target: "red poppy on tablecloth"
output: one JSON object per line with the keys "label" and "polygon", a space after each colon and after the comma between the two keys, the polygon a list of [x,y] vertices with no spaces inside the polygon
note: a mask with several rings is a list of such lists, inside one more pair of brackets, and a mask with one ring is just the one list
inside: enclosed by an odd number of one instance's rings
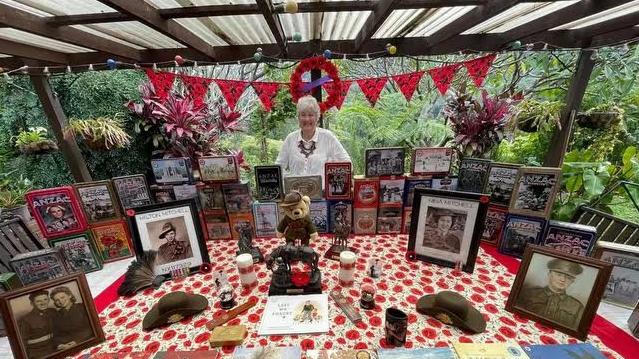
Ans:
{"label": "red poppy on tablecloth", "polygon": [[222,94],[225,99],[230,110],[234,111],[237,102],[247,87],[249,83],[245,81],[216,79],[215,81],[221,90]]}
{"label": "red poppy on tablecloth", "polygon": [[146,74],[150,81],[153,86],[156,96],[162,100],[165,100],[168,96],[172,89],[175,77],[175,73],[165,72],[157,72],[152,69],[145,69]]}
{"label": "red poppy on tablecloth", "polygon": [[279,89],[280,84],[275,82],[253,82],[251,84],[259,98],[266,112],[270,112],[273,105],[273,101]]}
{"label": "red poppy on tablecloth", "polygon": [[360,88],[371,105],[374,107],[378,99],[388,80],[388,77],[382,77],[378,78],[372,78],[360,79],[356,80]]}
{"label": "red poppy on tablecloth", "polygon": [[437,88],[442,95],[445,95],[453,80],[455,75],[461,64],[456,63],[448,65],[435,68],[428,70],[429,74],[433,80]]}
{"label": "red poppy on tablecloth", "polygon": [[[334,104],[337,109],[341,109],[352,83],[352,80],[341,80],[341,88],[338,96]],[[335,82],[330,81],[323,84],[322,87],[329,93],[335,90],[334,88]]]}
{"label": "red poppy on tablecloth", "polygon": [[403,94],[407,101],[410,101],[419,83],[425,72],[423,71],[419,71],[411,73],[396,75],[392,76],[392,78],[398,86],[402,94]]}
{"label": "red poppy on tablecloth", "polygon": [[187,90],[189,95],[191,98],[195,107],[201,106],[204,102],[204,98],[208,90],[209,85],[212,81],[212,79],[204,78],[196,76],[191,76],[180,74],[180,78]]}
{"label": "red poppy on tablecloth", "polygon": [[488,72],[492,64],[496,57],[495,53],[486,56],[464,62],[464,65],[466,68],[470,77],[472,78],[474,82],[477,87],[481,87]]}

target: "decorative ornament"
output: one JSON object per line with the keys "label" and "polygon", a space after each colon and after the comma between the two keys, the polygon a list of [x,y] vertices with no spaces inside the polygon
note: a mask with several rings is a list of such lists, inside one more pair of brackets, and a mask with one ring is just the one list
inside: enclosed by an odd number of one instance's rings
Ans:
{"label": "decorative ornament", "polygon": [[107,67],[111,70],[114,70],[117,66],[117,62],[113,59],[109,58],[106,62]]}
{"label": "decorative ornament", "polygon": [[294,0],[287,0],[284,4],[284,12],[288,13],[293,14],[298,12],[298,5],[296,1]]}
{"label": "decorative ornament", "polygon": [[204,98],[208,90],[209,85],[214,79],[205,78],[194,76],[190,76],[182,74],[181,73],[180,78],[187,89],[190,97],[192,98],[194,106],[201,106],[204,102]]}
{"label": "decorative ornament", "polygon": [[467,70],[469,75],[477,87],[481,87],[487,74],[495,59],[497,55],[491,54],[486,56],[464,62],[464,66],[465,66]]}
{"label": "decorative ornament", "polygon": [[297,32],[295,32],[292,37],[292,40],[296,42],[300,42],[302,40],[302,36],[301,33]]}
{"label": "decorative ornament", "polygon": [[246,88],[250,84],[244,81],[215,79],[215,81],[219,87],[222,92],[223,96],[226,100],[230,110],[234,111],[237,102]]}
{"label": "decorative ornament", "polygon": [[125,274],[125,278],[124,280],[118,289],[118,295],[123,296],[131,296],[140,290],[148,287],[159,288],[162,283],[165,279],[163,276],[155,276],[153,269],[157,256],[157,251],[144,251],[137,259],[130,264]]}
{"label": "decorative ornament", "polygon": [[175,74],[170,72],[157,72],[151,69],[147,68],[145,72],[155,91],[155,93],[161,100],[165,100],[168,96],[172,89],[175,77]]}
{"label": "decorative ornament", "polygon": [[254,53],[253,57],[256,62],[260,62],[261,61],[263,56],[261,48],[257,48],[256,52]]}
{"label": "decorative ornament", "polygon": [[456,63],[448,65],[439,67],[428,70],[429,74],[433,80],[437,88],[442,95],[445,95],[452,82],[457,71],[461,65],[460,63]]}
{"label": "decorative ornament", "polygon": [[397,52],[397,47],[389,43],[387,44],[386,45],[386,51],[391,55],[395,55]]}
{"label": "decorative ornament", "polygon": [[379,78],[375,78],[361,79],[357,80],[358,85],[373,108],[388,80],[388,77],[381,77]]}
{"label": "decorative ornament", "polygon": [[182,56],[178,55],[175,55],[174,60],[176,64],[176,65],[180,66],[184,64],[185,61]]}
{"label": "decorative ornament", "polygon": [[325,51],[324,49],[323,56],[327,59],[331,59],[332,55],[332,51],[328,49],[326,49]]}
{"label": "decorative ornament", "polygon": [[52,75],[51,74],[49,70],[49,67],[47,66],[45,66],[43,70],[43,75],[48,76]]}
{"label": "decorative ornament", "polygon": [[280,84],[275,82],[254,82],[251,84],[254,89],[264,108],[267,112],[271,111],[273,105],[273,101],[279,89]]}
{"label": "decorative ornament", "polygon": [[301,61],[296,68],[290,78],[290,91],[294,104],[303,96],[307,94],[307,91],[304,91],[304,84],[302,81],[302,75],[305,73],[314,69],[319,69],[324,71],[333,82],[332,92],[327,90],[328,97],[323,102],[319,103],[320,109],[322,113],[334,106],[338,103],[341,95],[341,88],[342,84],[338,74],[337,68],[323,56],[318,56],[316,57],[308,58]]}
{"label": "decorative ornament", "polygon": [[411,73],[396,75],[392,76],[392,78],[399,88],[402,93],[405,97],[407,101],[410,101],[419,83],[425,72],[423,71],[419,71]]}
{"label": "decorative ornament", "polygon": [[[337,109],[341,109],[342,106],[346,96],[350,88],[353,81],[351,80],[343,80],[345,81],[341,81],[341,87],[340,96],[338,100],[336,101],[335,106]],[[329,93],[333,91],[334,91],[334,84],[332,81],[328,82],[327,82],[322,85],[325,90]]]}

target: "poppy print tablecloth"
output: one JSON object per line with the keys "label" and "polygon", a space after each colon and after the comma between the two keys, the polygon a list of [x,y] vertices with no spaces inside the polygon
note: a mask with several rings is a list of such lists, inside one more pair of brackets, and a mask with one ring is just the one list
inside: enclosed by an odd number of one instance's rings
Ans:
{"label": "poppy print tablecloth", "polygon": [[[258,337],[257,331],[267,298],[271,274],[263,262],[255,265],[259,285],[250,290],[243,290],[239,283],[239,277],[235,263],[236,241],[208,242],[213,271],[225,271],[234,287],[238,302],[242,303],[252,297],[258,301],[257,305],[227,324],[246,324],[249,334],[243,343],[247,347],[273,345],[277,346],[300,345],[304,350],[319,349],[372,349],[389,347],[384,339],[384,310],[394,305],[408,314],[408,332],[405,348],[450,346],[453,342],[502,342],[513,339],[521,344],[534,344],[577,343],[576,339],[550,328],[508,312],[504,308],[515,276],[481,247],[474,272],[470,274],[424,262],[408,262],[404,256],[407,240],[407,235],[379,235],[375,236],[356,236],[349,242],[358,252],[354,286],[343,288],[338,285],[339,262],[322,257],[330,245],[330,237],[320,237],[312,246],[321,257],[319,265],[322,273],[322,288],[325,293],[336,287],[357,307],[360,296],[359,286],[365,282],[374,284],[377,288],[375,309],[366,311],[358,309],[364,319],[355,326],[329,298],[330,330],[327,334]],[[107,339],[102,344],[86,350],[82,354],[110,352],[143,352],[152,353],[160,351],[209,349],[206,322],[222,314],[211,272],[194,274],[186,278],[166,282],[157,290],[147,289],[129,298],[120,298],[106,307],[99,316]],[[436,293],[443,290],[454,290],[465,296],[483,315],[487,322],[486,332],[479,334],[472,334],[444,324],[435,319],[416,313],[416,303],[421,296]],[[184,291],[204,295],[209,299],[210,306],[202,313],[169,326],[146,332],[142,330],[142,321],[146,312],[165,294],[173,291]],[[382,277],[374,279],[366,275],[367,263],[371,257],[381,258],[383,264]],[[282,242],[278,238],[254,240],[265,256]],[[621,358],[619,354],[604,345],[599,337],[590,334],[588,340],[610,358]],[[229,357],[235,348],[223,347],[221,352]]]}

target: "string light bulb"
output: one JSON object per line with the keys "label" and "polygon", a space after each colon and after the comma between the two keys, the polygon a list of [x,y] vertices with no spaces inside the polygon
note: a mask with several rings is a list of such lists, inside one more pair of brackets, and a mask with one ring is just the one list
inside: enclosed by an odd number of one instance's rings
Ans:
{"label": "string light bulb", "polygon": [[45,66],[43,70],[43,75],[48,76],[52,75],[51,74],[49,70],[49,67],[47,66]]}
{"label": "string light bulb", "polygon": [[67,74],[71,74],[72,72],[72,70],[70,66],[68,65],[67,64],[66,71],[65,71]]}
{"label": "string light bulb", "polygon": [[153,63],[152,68],[154,72],[157,72],[158,68],[157,69],[157,64],[155,63]]}
{"label": "string light bulb", "polygon": [[88,71],[94,71],[94,69],[93,64],[89,64],[88,69]]}
{"label": "string light bulb", "polygon": [[548,44],[546,43],[544,43],[543,50],[546,51],[548,50]]}

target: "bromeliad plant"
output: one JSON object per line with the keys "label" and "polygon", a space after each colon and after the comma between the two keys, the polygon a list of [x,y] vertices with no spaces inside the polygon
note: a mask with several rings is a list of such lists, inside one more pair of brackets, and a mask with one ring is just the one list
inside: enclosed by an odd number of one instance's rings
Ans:
{"label": "bromeliad plant", "polygon": [[56,143],[48,138],[47,130],[42,127],[32,127],[25,131],[21,131],[15,138],[15,143],[22,154],[42,154],[57,150],[59,149]]}
{"label": "bromeliad plant", "polygon": [[77,136],[83,138],[88,147],[94,149],[103,149],[124,148],[129,146],[131,138],[129,134],[124,129],[122,118],[120,113],[112,118],[100,117],[92,119],[69,119],[68,130],[72,132]]}

